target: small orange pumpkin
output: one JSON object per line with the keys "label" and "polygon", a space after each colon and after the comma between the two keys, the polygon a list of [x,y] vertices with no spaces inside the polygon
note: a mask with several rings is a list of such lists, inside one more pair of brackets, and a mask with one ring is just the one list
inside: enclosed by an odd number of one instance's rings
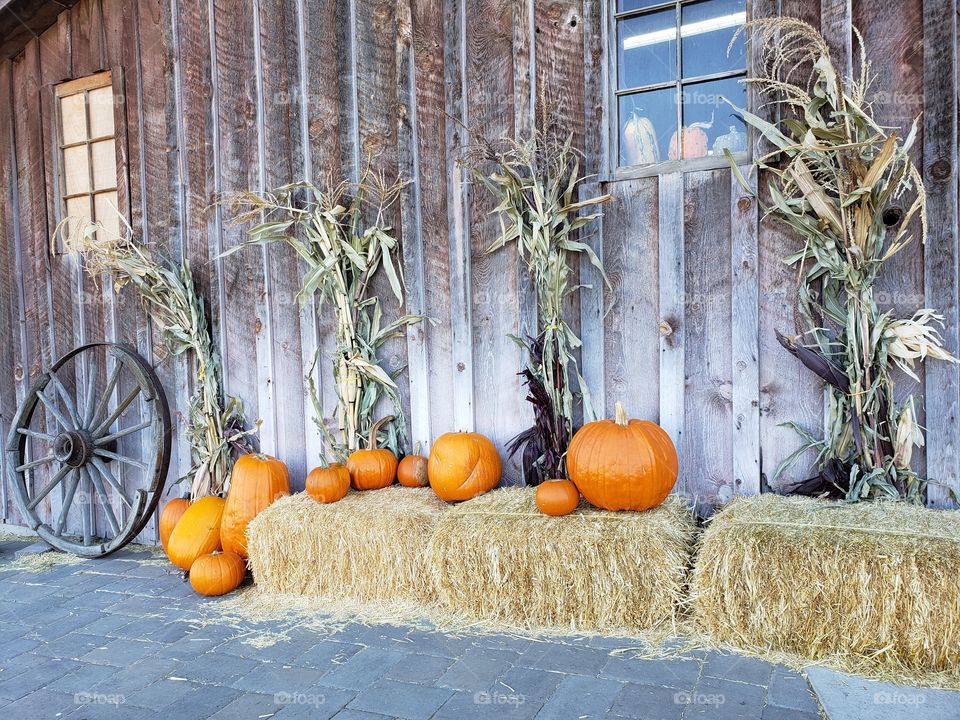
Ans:
{"label": "small orange pumpkin", "polygon": [[397,478],[400,485],[408,487],[424,487],[429,484],[428,473],[428,459],[422,455],[416,454],[405,456],[399,463],[397,474]]}
{"label": "small orange pumpkin", "polygon": [[225,502],[222,498],[214,496],[205,496],[192,503],[177,523],[168,541],[167,550],[168,556],[172,563],[184,570],[189,570],[198,556],[211,553],[221,547],[220,531]]}
{"label": "small orange pumpkin", "polygon": [[365,490],[382,489],[394,483],[397,474],[398,462],[394,453],[387,449],[381,449],[377,447],[377,437],[380,427],[393,420],[395,416],[387,416],[376,422],[371,428],[368,443],[368,449],[355,450],[348,458],[347,464],[352,486],[358,490]]}
{"label": "small orange pumpkin", "polygon": [[678,473],[678,456],[669,435],[658,425],[652,422],[628,418],[621,404],[617,402],[615,421],[605,420],[588,423],[577,432],[569,445],[567,453],[567,467],[570,478],[589,503],[600,508],[610,510],[646,510],[660,505],[674,487]]}
{"label": "small orange pumpkin", "polygon": [[464,501],[485,493],[497,486],[501,478],[501,461],[495,446],[489,439],[479,433],[465,432],[454,432],[441,435],[432,446],[428,462],[428,477],[430,485],[438,497],[448,502]]}
{"label": "small orange pumpkin", "polygon": [[331,503],[339,501],[347,494],[351,483],[349,472],[345,466],[339,463],[334,463],[329,465],[317,467],[308,474],[305,485],[306,492],[316,500],[322,503]]}
{"label": "small orange pumpkin", "polygon": [[570,514],[578,507],[581,495],[572,481],[565,479],[551,479],[543,482],[536,488],[535,501],[538,509],[546,515],[555,516],[564,516]]}
{"label": "small orange pumpkin", "polygon": [[[671,139],[668,155],[671,160],[700,158],[707,156],[709,143],[708,137],[701,124],[696,123],[687,127],[682,127],[679,131],[674,133]],[[678,142],[678,133],[682,141]],[[677,154],[682,150],[682,155]]]}
{"label": "small orange pumpkin", "polygon": [[185,498],[174,498],[165,505],[159,519],[159,534],[162,547],[166,552],[169,539],[176,525],[190,505],[190,501]]}
{"label": "small orange pumpkin", "polygon": [[248,523],[260,512],[279,498],[290,494],[289,476],[285,464],[276,458],[260,453],[250,453],[239,458],[234,465],[221,526],[221,540],[224,551],[235,552],[243,558],[247,558],[246,538],[245,534]]}
{"label": "small orange pumpkin", "polygon": [[189,577],[191,585],[197,593],[207,596],[217,596],[225,594],[237,588],[244,580],[246,573],[246,566],[244,560],[236,553],[225,551],[200,556],[194,562],[190,569]]}

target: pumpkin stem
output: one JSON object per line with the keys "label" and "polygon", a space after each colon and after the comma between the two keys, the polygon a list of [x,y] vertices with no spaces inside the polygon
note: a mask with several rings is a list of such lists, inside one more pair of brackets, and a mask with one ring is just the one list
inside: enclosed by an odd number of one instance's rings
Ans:
{"label": "pumpkin stem", "polygon": [[615,421],[617,425],[625,427],[629,424],[629,420],[626,412],[624,408],[620,402],[617,402],[615,408]]}
{"label": "pumpkin stem", "polygon": [[370,450],[377,450],[377,438],[380,428],[384,425],[394,420],[396,416],[390,415],[382,418],[373,424],[370,430],[368,445]]}

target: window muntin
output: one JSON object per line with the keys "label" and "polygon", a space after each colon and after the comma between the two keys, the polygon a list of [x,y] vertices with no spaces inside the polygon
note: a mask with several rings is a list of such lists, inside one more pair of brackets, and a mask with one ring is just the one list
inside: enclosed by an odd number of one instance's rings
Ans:
{"label": "window muntin", "polygon": [[[71,225],[90,221],[99,222],[111,232],[119,232],[119,222],[117,214],[117,168],[114,121],[114,101],[110,71],[56,85],[56,94],[60,155],[60,188],[63,216],[70,218]],[[69,227],[69,234],[73,236],[75,227]]]}
{"label": "window muntin", "polygon": [[727,47],[737,28],[746,21],[746,0],[677,0],[670,2],[643,0],[617,0],[614,16],[616,100],[614,110],[616,122],[615,143],[616,167],[652,165],[663,162],[708,157],[722,158],[724,147],[734,153],[746,151],[746,127],[723,97],[739,107],[746,107],[746,53],[744,36],[740,35],[728,54]]}

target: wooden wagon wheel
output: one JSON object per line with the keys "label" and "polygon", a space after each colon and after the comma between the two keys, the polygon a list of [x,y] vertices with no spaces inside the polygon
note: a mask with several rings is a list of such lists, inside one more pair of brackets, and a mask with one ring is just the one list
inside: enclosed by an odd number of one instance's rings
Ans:
{"label": "wooden wagon wheel", "polygon": [[[31,386],[13,421],[5,449],[9,475],[16,500],[23,517],[44,541],[60,550],[87,557],[103,557],[132,541],[148,522],[161,497],[168,468],[171,442],[170,416],[165,394],[152,367],[129,346],[96,342],[76,348],[60,359]],[[41,511],[49,515],[50,523],[41,521]],[[123,481],[129,473],[138,474],[135,480]],[[128,488],[137,485],[135,494]]]}

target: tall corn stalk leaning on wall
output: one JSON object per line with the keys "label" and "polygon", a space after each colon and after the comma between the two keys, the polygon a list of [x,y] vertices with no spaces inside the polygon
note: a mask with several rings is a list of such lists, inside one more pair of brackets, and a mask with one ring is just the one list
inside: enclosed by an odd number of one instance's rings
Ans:
{"label": "tall corn stalk leaning on wall", "polygon": [[[923,180],[909,154],[917,136],[917,119],[904,138],[879,126],[872,116],[869,96],[870,72],[861,35],[853,29],[861,51],[857,78],[841,77],[819,32],[793,17],[750,22],[744,28],[761,50],[762,75],[749,79],[781,109],[782,120],[776,125],[744,110],[738,112],[774,147],[772,152],[756,160],[757,167],[768,172],[771,203],[764,211],[793,229],[804,245],[784,260],[798,270],[798,314],[805,326],[796,337],[778,336],[784,347],[831,386],[829,422],[823,440],[794,423],[787,423],[804,439],[801,447],[782,462],[775,475],[779,476],[811,449],[817,453],[818,475],[786,489],[793,492],[859,499],[887,497],[923,502],[925,483],[910,466],[914,446],[923,446],[923,432],[916,420],[913,396],[897,402],[892,370],[895,365],[915,380],[914,363],[929,358],[958,362],[943,346],[937,327],[943,319],[934,309],[921,308],[909,319],[899,319],[877,307],[873,286],[888,260],[917,239],[911,220],[918,220],[920,241],[925,242],[927,226]],[[888,228],[883,213],[894,204],[910,206],[899,222]],[[810,77],[796,77],[807,68]]]}
{"label": "tall corn stalk leaning on wall", "polygon": [[189,352],[199,383],[189,401],[189,416],[186,432],[192,453],[192,467],[186,478],[191,484],[191,500],[207,495],[222,495],[228,487],[234,452],[245,452],[253,449],[249,439],[256,429],[246,429],[242,403],[238,398],[227,396],[225,405],[219,357],[213,346],[203,300],[196,292],[188,258],[178,265],[170,261],[157,259],[146,246],[136,243],[132,229],[118,212],[122,233],[116,234],[99,223],[78,223],[76,218],[65,218],[55,232],[69,251],[82,253],[85,270],[96,281],[105,274],[111,278],[117,291],[129,283],[135,287],[148,313],[159,328],[164,345],[174,357]]}
{"label": "tall corn stalk leaning on wall", "polygon": [[579,154],[572,146],[572,135],[561,136],[548,117],[532,137],[520,142],[505,138],[496,144],[484,141],[470,150],[466,161],[475,177],[499,202],[493,212],[499,216],[500,234],[487,250],[490,254],[513,242],[535,285],[539,325],[537,338],[510,337],[528,352],[527,368],[523,371],[535,417],[534,426],[512,439],[508,448],[512,454],[522,449],[524,473],[530,485],[547,479],[564,477],[564,456],[573,432],[575,404],[573,381],[577,383],[585,421],[595,419],[589,391],[576,363],[575,351],[582,343],[564,318],[563,305],[568,295],[579,288],[570,284],[570,259],[584,252],[607,283],[601,261],[588,244],[574,239],[576,232],[601,216],[600,212],[580,214],[584,210],[611,200],[609,195],[575,201],[576,188],[585,178],[579,175]]}
{"label": "tall corn stalk leaning on wall", "polygon": [[420,315],[404,315],[384,326],[380,298],[371,294],[371,280],[382,267],[399,305],[403,303],[402,267],[394,258],[399,252],[399,242],[386,222],[386,214],[399,198],[405,183],[399,180],[390,183],[381,175],[368,170],[356,184],[328,182],[325,191],[305,182],[290,184],[265,193],[239,193],[229,198],[235,213],[233,223],[254,225],[248,230],[250,240],[228,252],[234,252],[246,246],[283,242],[293,248],[306,265],[299,297],[301,302],[312,302],[318,294],[318,308],[331,304],[336,321],[336,351],[332,359],[338,402],[336,413],[337,437],[328,429],[311,368],[307,378],[314,405],[316,425],[325,438],[327,452],[340,462],[365,442],[383,397],[393,404],[395,418],[378,444],[400,455],[408,443],[398,387],[394,381],[400,370],[390,374],[381,367],[377,352],[389,338],[402,336],[404,326],[425,320]]}

